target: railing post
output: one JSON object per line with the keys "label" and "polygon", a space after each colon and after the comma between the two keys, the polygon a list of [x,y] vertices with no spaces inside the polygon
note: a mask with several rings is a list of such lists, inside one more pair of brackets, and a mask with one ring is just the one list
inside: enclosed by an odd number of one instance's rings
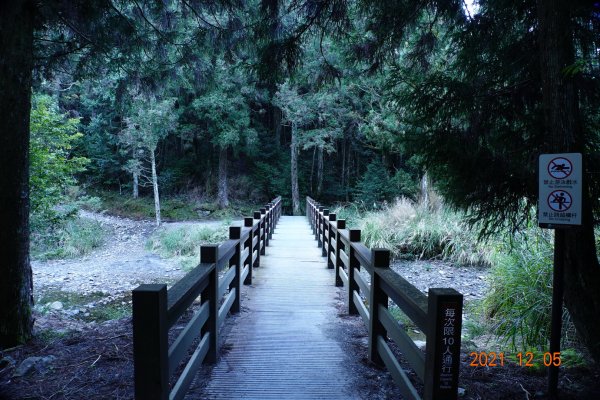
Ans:
{"label": "railing post", "polygon": [[256,235],[258,237],[257,244],[257,252],[256,267],[260,267],[260,258],[261,254],[263,254],[261,250],[261,243],[262,239],[261,230],[262,226],[261,215],[260,211],[255,211],[253,216],[255,220],[258,220],[258,223]]}
{"label": "railing post", "polygon": [[133,341],[134,365],[134,389],[135,399],[167,400],[171,391],[169,386],[167,306],[167,286],[163,284],[143,284],[132,291]]}
{"label": "railing post", "polygon": [[217,298],[218,288],[218,272],[216,266],[218,259],[218,245],[203,245],[200,250],[200,263],[215,264],[209,275],[209,280],[207,288],[202,291],[201,296],[201,303],[204,304],[208,302],[209,312],[208,319],[201,331],[203,337],[205,333],[209,333],[209,347],[208,352],[203,363],[215,363],[217,359],[218,333],[218,320],[219,302]]}
{"label": "railing post", "polygon": [[240,238],[241,238],[241,227],[235,226],[231,226],[229,229],[229,238],[235,240],[239,240],[235,247],[235,255],[231,258],[229,263],[230,267],[235,267],[235,276],[229,287],[230,290],[235,289],[236,291],[236,296],[230,310],[232,314],[239,312],[241,303],[241,277],[242,265],[243,260],[241,259],[242,245]]}
{"label": "railing post", "polygon": [[458,396],[458,381],[460,362],[463,295],[453,289],[443,288],[430,288],[428,295],[428,329],[426,345],[426,355],[424,388],[424,400],[448,399],[455,400]]}
{"label": "railing post", "polygon": [[274,227],[275,220],[274,219],[275,208],[273,204],[269,202],[268,209],[269,214],[268,221],[269,229],[268,238],[269,242],[272,238]]}
{"label": "railing post", "polygon": [[265,219],[263,218],[266,212],[264,208],[262,208],[258,211],[254,211],[254,219],[258,219],[258,247],[260,255],[265,255],[264,241],[265,243]]}
{"label": "railing post", "polygon": [[379,306],[388,307],[388,296],[381,288],[381,279],[376,270],[379,268],[389,268],[390,262],[390,251],[387,249],[380,249],[379,248],[371,250],[371,256],[373,269],[371,275],[371,290],[369,302],[369,361],[378,365],[384,365],[377,349],[377,340],[379,335],[385,340],[387,340],[387,332],[380,320],[379,315]]}
{"label": "railing post", "polygon": [[360,289],[354,277],[355,273],[357,273],[360,269],[360,263],[356,257],[354,248],[352,243],[356,243],[361,241],[361,230],[357,229],[349,229],[349,239],[350,243],[348,251],[347,250],[349,260],[348,277],[349,284],[348,285],[348,315],[358,315],[358,310],[353,300],[353,292],[355,291],[359,292]]}
{"label": "railing post", "polygon": [[317,229],[316,236],[318,244],[318,248],[323,246],[322,238],[323,222],[323,214],[324,207],[319,205],[317,215]]}
{"label": "railing post", "polygon": [[[325,234],[326,232],[329,233],[329,222],[328,218],[329,214],[329,209],[323,209],[322,218],[322,226],[323,224],[322,232],[322,236],[321,240],[322,246],[322,256],[327,256],[327,253],[328,249],[325,249],[325,245],[326,241]],[[329,244],[328,240],[326,244]]]}
{"label": "railing post", "polygon": [[262,221],[263,228],[262,239],[264,243],[264,246],[261,253],[262,254],[264,255],[266,250],[266,246],[268,246],[268,230],[267,209],[265,208],[261,208],[260,211],[263,222]]}
{"label": "railing post", "polygon": [[331,261],[330,254],[336,254],[335,250],[332,246],[332,241],[334,233],[334,224],[336,224],[336,214],[334,213],[330,213],[328,221],[329,221],[328,234],[328,238],[327,240],[328,242],[326,258],[327,256],[327,265],[329,269],[331,269],[335,268],[335,264]]}
{"label": "railing post", "polygon": [[335,251],[335,283],[336,287],[343,287],[343,282],[340,276],[340,269],[342,266],[342,261],[340,258],[340,251],[344,246],[341,240],[341,230],[345,228],[345,220],[337,220],[336,246]]}
{"label": "railing post", "polygon": [[252,285],[253,269],[253,259],[252,261],[253,253],[252,245],[253,235],[252,229],[253,223],[253,217],[245,217],[244,220],[244,226],[250,228],[250,231],[244,247],[247,247],[249,249],[248,262],[249,267],[248,274],[244,282],[245,285]]}
{"label": "railing post", "polygon": [[[305,206],[306,214],[312,229],[313,227],[311,219],[311,210],[309,198],[310,197],[306,196],[305,201]],[[314,233],[314,228],[313,231]]]}

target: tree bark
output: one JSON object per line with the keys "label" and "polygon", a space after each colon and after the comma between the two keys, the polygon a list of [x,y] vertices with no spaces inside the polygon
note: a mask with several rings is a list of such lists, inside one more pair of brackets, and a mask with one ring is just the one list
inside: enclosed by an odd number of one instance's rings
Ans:
{"label": "tree bark", "polygon": [[155,209],[156,221],[157,226],[160,226],[161,222],[161,215],[160,204],[159,191],[157,174],[156,169],[155,149],[150,149],[151,164],[152,176],[152,180],[154,196]]}
{"label": "tree bark", "polygon": [[[584,143],[580,120],[578,100],[573,79],[563,73],[565,67],[574,64],[574,49],[571,27],[569,3],[561,0],[538,0],[538,9],[541,76],[545,122],[548,140],[546,144],[547,151],[555,153],[570,152],[582,152],[585,163]],[[600,325],[597,320],[600,312],[600,270],[595,247],[592,210],[585,173],[583,178],[582,227],[570,229],[565,230],[564,272],[565,283],[564,292],[564,301],[580,336],[596,362],[600,362]]]}
{"label": "tree bark", "polygon": [[421,179],[420,186],[420,201],[423,206],[427,208],[429,208],[429,181],[427,172],[425,172],[422,177]]}
{"label": "tree bark", "polygon": [[218,184],[218,193],[217,197],[218,203],[218,207],[221,209],[227,208],[229,206],[228,193],[227,176],[228,160],[228,154],[227,147],[221,147],[219,154],[219,161]]}
{"label": "tree bark", "polygon": [[7,348],[24,342],[31,337],[33,325],[31,310],[33,305],[32,288],[32,274],[29,257],[29,137],[33,51],[34,5],[31,1],[16,0],[0,2],[0,146],[2,153],[0,160],[0,219],[2,225],[0,232],[0,327],[0,348]]}
{"label": "tree bark", "polygon": [[323,148],[319,147],[318,151],[317,164],[317,196],[320,197],[322,193],[323,187],[323,170],[324,166],[323,153]]}
{"label": "tree bark", "polygon": [[297,161],[298,155],[297,134],[297,130],[294,124],[292,124],[291,141],[290,149],[291,151],[291,173],[292,199],[293,215],[300,215],[299,193],[298,180],[298,168]]}
{"label": "tree bark", "polygon": [[277,147],[278,149],[281,144],[281,134],[282,126],[283,126],[281,122],[282,120],[282,112],[280,108],[274,105],[273,110],[273,122],[275,129],[275,139],[276,149]]}
{"label": "tree bark", "polygon": [[313,151],[311,167],[310,182],[310,188],[311,196],[313,196],[313,184],[314,170],[316,155],[316,147],[317,146],[313,147]]}
{"label": "tree bark", "polygon": [[133,172],[133,198],[136,199],[139,197],[139,173],[137,172]]}
{"label": "tree bark", "polygon": [[342,142],[342,163],[341,180],[341,184],[342,192],[345,192],[346,187],[345,186],[346,162],[347,164],[346,157],[346,148],[347,146],[346,139],[345,136]]}

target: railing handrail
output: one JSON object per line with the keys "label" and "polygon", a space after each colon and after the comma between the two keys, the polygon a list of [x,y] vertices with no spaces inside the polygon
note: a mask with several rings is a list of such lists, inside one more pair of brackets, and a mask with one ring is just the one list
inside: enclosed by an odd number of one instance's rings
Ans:
{"label": "railing handrail", "polygon": [[[260,256],[264,254],[282,211],[281,197],[277,197],[250,217],[244,218],[244,227],[232,226],[229,230],[229,240],[217,245],[201,246],[199,264],[168,290],[166,284],[143,284],[132,291],[134,358],[134,386],[136,399],[183,399],[197,370],[202,363],[214,363],[217,357],[219,329],[227,314],[239,312],[241,299],[240,292],[242,282],[246,285],[252,284],[252,269],[260,266]],[[199,296],[202,304],[170,347],[168,344],[168,331]],[[200,340],[172,388],[168,385],[170,379],[188,353],[190,346],[198,336]],[[227,266],[227,271],[220,280],[218,272]]]}
{"label": "railing handrail", "polygon": [[[425,387],[423,399],[456,399],[458,395],[458,376],[459,372],[463,295],[451,288],[430,288],[428,297],[390,268],[390,251],[386,249],[369,249],[360,241],[361,231],[356,229],[346,229],[346,220],[338,220],[336,215],[307,195],[306,202],[306,214],[329,268],[335,269],[335,285],[347,287],[349,314],[359,314],[369,329],[369,360],[377,364],[385,365],[405,396],[411,399],[422,399],[401,367],[387,343],[388,337],[397,344]],[[425,356],[388,311],[389,298],[424,332],[427,338]],[[360,274],[361,267],[369,273],[371,279],[370,286]],[[368,308],[363,304],[361,292],[368,298]]]}

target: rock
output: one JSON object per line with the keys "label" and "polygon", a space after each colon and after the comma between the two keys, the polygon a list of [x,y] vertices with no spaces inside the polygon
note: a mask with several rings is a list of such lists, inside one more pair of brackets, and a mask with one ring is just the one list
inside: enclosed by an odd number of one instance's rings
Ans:
{"label": "rock", "polygon": [[51,355],[44,357],[29,357],[23,361],[15,371],[12,377],[22,377],[31,373],[35,371],[42,373],[46,371],[48,367],[57,357]]}
{"label": "rock", "polygon": [[64,307],[63,306],[62,302],[58,301],[57,301],[50,303],[50,308],[53,310],[60,310]]}

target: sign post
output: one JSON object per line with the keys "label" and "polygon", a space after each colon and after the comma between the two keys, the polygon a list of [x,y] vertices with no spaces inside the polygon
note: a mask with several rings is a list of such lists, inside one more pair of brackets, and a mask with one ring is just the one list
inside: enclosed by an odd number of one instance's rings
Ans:
{"label": "sign post", "polygon": [[[564,153],[560,154],[542,154],[539,158],[539,175],[538,221],[540,228],[555,229],[554,252],[553,287],[551,317],[550,353],[554,359],[554,354],[560,354],[560,347],[562,324],[563,285],[564,265],[564,229],[581,225],[582,199],[582,153]],[[551,362],[548,371],[548,391],[551,398],[555,397],[557,393],[559,363]]]}

